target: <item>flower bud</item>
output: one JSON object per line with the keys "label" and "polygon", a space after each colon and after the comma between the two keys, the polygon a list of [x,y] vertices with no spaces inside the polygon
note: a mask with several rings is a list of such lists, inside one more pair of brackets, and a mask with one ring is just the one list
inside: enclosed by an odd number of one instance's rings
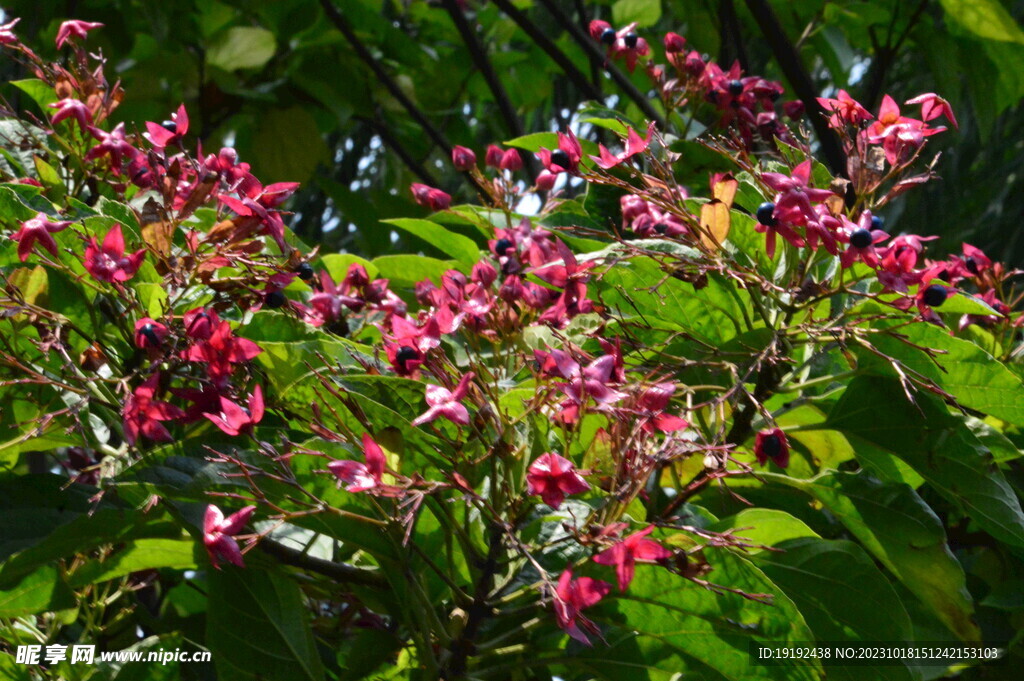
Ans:
{"label": "flower bud", "polygon": [[476,157],[474,152],[469,148],[461,146],[455,146],[452,150],[452,159],[454,167],[460,171],[468,171],[475,167],[476,163]]}

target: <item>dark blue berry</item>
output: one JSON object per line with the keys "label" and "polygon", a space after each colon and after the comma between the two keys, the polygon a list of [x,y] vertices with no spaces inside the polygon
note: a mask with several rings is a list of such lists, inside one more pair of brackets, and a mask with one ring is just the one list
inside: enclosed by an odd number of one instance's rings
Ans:
{"label": "dark blue berry", "polygon": [[156,335],[154,326],[148,322],[140,328],[140,333],[147,339],[152,346],[159,347],[161,343],[159,337]]}
{"label": "dark blue berry", "polygon": [[286,297],[281,290],[275,290],[266,295],[265,302],[265,307],[273,309],[282,307],[286,301]]}
{"label": "dark blue berry", "polygon": [[637,34],[633,32],[629,32],[623,36],[623,41],[627,48],[632,49],[636,49],[639,39]]}
{"label": "dark blue berry", "polygon": [[419,358],[420,354],[417,350],[409,346],[401,346],[396,354],[396,364],[404,371],[408,371],[406,364],[408,362]]}
{"label": "dark blue berry", "polygon": [[171,120],[166,120],[161,123],[162,128],[163,127],[172,133],[176,133],[177,129],[177,126],[175,122]]}
{"label": "dark blue berry", "polygon": [[665,234],[667,230],[667,226],[663,223],[659,222],[653,226],[654,231],[659,234]]}
{"label": "dark blue berry", "polygon": [[563,149],[556,149],[551,154],[550,158],[551,164],[567,170],[571,168],[571,161],[569,156]]}
{"label": "dark blue berry", "polygon": [[850,234],[850,244],[857,249],[864,249],[869,247],[873,242],[873,238],[871,232],[866,229],[859,229]]}
{"label": "dark blue berry", "polygon": [[884,218],[877,215],[872,216],[871,225],[872,230],[882,230],[884,227]]}
{"label": "dark blue berry", "polygon": [[979,274],[979,269],[976,260],[972,257],[967,257],[965,260],[965,266],[968,270],[970,272],[975,275]]}
{"label": "dark blue berry", "polygon": [[777,433],[773,433],[763,438],[761,448],[763,453],[772,459],[776,459],[782,452],[782,444],[781,439]]}
{"label": "dark blue berry", "polygon": [[512,241],[506,238],[502,238],[497,241],[495,245],[495,251],[498,256],[502,256],[506,255],[509,249],[514,249],[514,245]]}
{"label": "dark blue berry", "polygon": [[314,271],[312,267],[309,263],[303,262],[295,269],[300,279],[308,281],[314,277]]}
{"label": "dark blue berry", "polygon": [[602,31],[600,36],[600,40],[603,44],[611,46],[615,41],[617,36],[615,30],[611,28],[607,28]]}
{"label": "dark blue berry", "polygon": [[728,87],[729,91],[732,95],[737,96],[743,92],[744,86],[741,80],[736,79],[729,81]]}
{"label": "dark blue berry", "polygon": [[948,297],[948,292],[945,286],[938,285],[931,285],[925,289],[922,298],[924,304],[930,307],[937,307],[942,305]]}
{"label": "dark blue berry", "polygon": [[775,204],[771,202],[764,202],[757,208],[756,216],[759,223],[770,227],[775,225],[776,220],[774,216]]}

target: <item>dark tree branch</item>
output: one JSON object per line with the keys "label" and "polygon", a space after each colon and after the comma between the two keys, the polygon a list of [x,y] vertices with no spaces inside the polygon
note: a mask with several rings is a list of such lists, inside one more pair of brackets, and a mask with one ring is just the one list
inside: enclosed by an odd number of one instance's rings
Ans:
{"label": "dark tree branch", "polygon": [[[589,27],[589,20],[583,0],[574,0],[574,3],[579,26],[585,30]],[[589,61],[591,69],[591,82],[600,90],[600,62],[596,61],[590,57]]]}
{"label": "dark tree branch", "polygon": [[542,30],[533,23],[525,13],[518,9],[508,0],[492,0],[497,7],[510,18],[533,40],[535,44],[548,54],[583,94],[589,99],[602,100],[603,96],[599,88],[593,84],[589,80]]}
{"label": "dark tree branch", "polygon": [[766,0],[746,0],[746,4],[761,30],[763,36],[768,43],[781,69],[793,88],[795,93],[804,104],[808,116],[820,142],[823,153],[833,175],[847,175],[846,156],[835,133],[828,127],[824,110],[817,101],[818,93],[794,46],[787,37],[776,15]]}
{"label": "dark tree branch", "polygon": [[719,60],[723,67],[728,67],[735,59],[739,62],[741,67],[746,73],[749,69],[749,63],[742,37],[741,30],[733,0],[719,0],[719,8],[718,12],[720,24],[721,47]]}
{"label": "dark tree branch", "polygon": [[387,126],[382,124],[379,120],[372,120],[361,118],[374,132],[400,159],[421,182],[433,187],[438,187],[437,181],[423,165],[415,159],[391,133]]}
{"label": "dark tree branch", "polygon": [[[927,6],[929,0],[921,0],[910,17],[907,25],[893,45],[891,41],[894,25],[890,25],[885,45],[879,45],[872,34],[872,39],[875,49],[875,54],[867,76],[861,101],[867,108],[872,109],[878,105],[885,83],[888,72],[903,43]],[[894,12],[893,24],[897,16]]]}
{"label": "dark tree branch", "polygon": [[[450,15],[466,46],[474,63],[484,78],[506,123],[509,133],[514,137],[522,137],[525,133],[522,123],[483,46],[456,0],[442,0],[444,6]],[[539,165],[532,155],[526,159],[531,178],[535,179],[539,172]]]}
{"label": "dark tree branch", "polygon": [[467,20],[463,11],[455,0],[441,0],[460,34],[467,49],[474,63],[486,82],[505,121],[510,134],[516,137],[524,136],[524,129],[503,85],[498,77],[488,56],[485,49]]}
{"label": "dark tree branch", "polygon": [[373,587],[383,588],[387,586],[387,582],[383,576],[376,572],[314,557],[275,541],[263,538],[258,545],[262,550],[288,565],[320,574],[342,583],[356,584]]}
{"label": "dark tree branch", "polygon": [[358,37],[341,13],[330,0],[319,0],[328,18],[344,36],[360,59],[369,66],[379,80],[387,89],[395,99],[399,101],[409,114],[431,139],[447,153],[451,154],[452,146],[442,132],[437,129],[426,117],[420,109],[412,102],[371,53]]}
{"label": "dark tree branch", "polygon": [[578,26],[551,0],[540,0],[541,3],[570,34],[589,56],[605,63],[605,69],[626,95],[635,102],[649,120],[655,121],[661,129],[665,129],[664,120],[651,103],[619,69],[608,60],[588,34]]}

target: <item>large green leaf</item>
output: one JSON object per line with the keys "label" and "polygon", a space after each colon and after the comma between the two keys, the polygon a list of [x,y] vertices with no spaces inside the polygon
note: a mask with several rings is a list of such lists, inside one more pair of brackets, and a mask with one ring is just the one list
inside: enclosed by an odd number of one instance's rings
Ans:
{"label": "large green leaf", "polygon": [[471,267],[480,259],[480,250],[474,242],[467,237],[450,231],[435,222],[419,219],[400,218],[381,221],[387,224],[393,225],[414,235],[442,252]]}
{"label": "large green leaf", "polygon": [[197,556],[202,553],[202,549],[196,541],[172,539],[141,539],[127,543],[101,561],[95,560],[89,561],[75,571],[70,579],[71,586],[77,588],[90,584],[109,580],[139,571],[160,568],[191,569],[196,567],[201,559]]}
{"label": "large green leaf", "polygon": [[[918,323],[900,327],[898,333],[917,346],[938,352],[934,359],[923,351],[906,343],[887,332],[872,335],[870,342],[885,354],[900,361],[907,368],[929,378],[955,397],[963,405],[1024,427],[1024,385],[1019,378],[997,360],[974,343],[951,336],[947,331],[931,324]],[[892,369],[888,362],[880,361],[872,354],[862,351],[862,356],[871,370],[892,374]]]}
{"label": "large green leaf", "polygon": [[811,633],[790,597],[775,585],[750,561],[726,551],[711,551],[707,558],[714,568],[706,578],[711,582],[753,594],[767,595],[774,601],[770,605],[745,598],[735,593],[716,594],[659,567],[640,565],[627,593],[608,600],[585,614],[602,624],[609,644],[583,650],[571,645],[577,664],[599,678],[612,680],[655,679],[669,678],[672,673],[691,671],[694,678],[735,681],[770,679],[793,681],[819,678],[814,667],[786,667],[752,666],[748,660],[748,646],[753,642],[789,642],[814,640]]}
{"label": "large green leaf", "polygon": [[913,489],[905,484],[883,483],[864,474],[830,471],[808,480],[799,480],[778,474],[762,473],[764,477],[801,489],[816,499],[851,532],[870,553],[897,577],[933,611],[935,615],[963,640],[978,640],[981,634],[973,620],[973,603],[966,586],[963,569],[948,547],[941,521]]}
{"label": "large green leaf", "polygon": [[949,414],[945,405],[930,395],[919,391],[913,404],[907,400],[897,379],[877,376],[859,376],[852,381],[829,415],[825,426],[843,432],[855,447],[862,440],[905,461],[940,494],[956,507],[960,507],[994,538],[1024,549],[1024,516],[1018,499],[987,451],[961,420]]}
{"label": "large green leaf", "polygon": [[282,573],[254,568],[240,569],[228,566],[221,571],[213,571],[208,575],[209,603],[207,617],[207,643],[221,677],[227,679],[273,681],[317,681],[324,678],[323,670],[309,624],[306,605],[297,583]]}
{"label": "large green leaf", "polygon": [[998,0],[939,0],[948,16],[965,29],[985,39],[997,41],[1024,44],[1024,33],[1011,15]]}
{"label": "large green leaf", "polygon": [[0,590],[0,617],[11,618],[27,615],[75,607],[75,598],[64,578],[54,566],[47,565],[40,568],[9,589]]}
{"label": "large green leaf", "polygon": [[[777,546],[781,552],[761,552],[753,559],[767,576],[793,600],[813,632],[816,640],[825,642],[884,641],[900,642],[913,640],[911,622],[897,593],[865,552],[857,545],[848,541],[830,541],[813,538],[803,538],[783,542]],[[920,679],[916,670],[906,667],[829,667],[828,679],[848,679],[852,681],[912,679]]]}

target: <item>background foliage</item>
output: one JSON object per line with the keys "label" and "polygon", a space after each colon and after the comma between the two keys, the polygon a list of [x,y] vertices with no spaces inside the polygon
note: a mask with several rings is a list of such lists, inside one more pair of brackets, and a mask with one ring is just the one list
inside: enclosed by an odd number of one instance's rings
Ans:
{"label": "background foliage", "polygon": [[[939,92],[951,102],[961,122],[960,132],[937,141],[945,152],[936,169],[943,179],[908,197],[886,216],[893,231],[941,234],[967,241],[1012,264],[1024,265],[1024,239],[1017,228],[1022,214],[1016,198],[1024,189],[1024,113],[1019,104],[1024,92],[1024,3],[1007,0],[760,0],[537,0],[470,3],[472,32],[486,59],[473,52],[453,21],[448,0],[347,0],[338,4],[344,22],[387,77],[448,143],[476,147],[531,131],[563,129],[584,102],[594,100],[591,85],[606,96],[622,97],[623,88],[601,72],[602,54],[586,52],[566,24],[583,31],[591,18],[603,18],[619,24],[637,20],[641,35],[658,36],[671,29],[688,37],[690,46],[726,65],[738,57],[747,71],[784,82],[789,97],[794,91],[766,31],[750,10],[767,4],[776,10],[786,44],[794,46],[816,94],[827,95],[842,87],[871,109],[886,89],[896,84],[903,92]],[[11,15],[24,17],[20,32],[47,48],[59,22],[72,15],[109,26],[95,44],[118,58],[117,69],[132,97],[114,115],[119,121],[155,120],[185,101],[206,148],[215,149],[229,139],[264,181],[300,181],[305,185],[294,203],[296,232],[309,241],[374,255],[403,248],[378,221],[416,212],[406,188],[412,180],[463,192],[468,190],[446,162],[450,154],[418,124],[327,14],[320,0],[180,0],[158,3],[130,0],[55,1],[6,2]],[[572,78],[523,28],[545,35],[562,57],[586,77],[587,86]],[[480,67],[486,62],[498,76],[514,115],[502,110]],[[703,186],[701,159],[679,164],[680,182]],[[648,91],[647,77],[639,70],[630,79],[641,92]],[[644,117],[632,99],[622,111],[634,121]],[[510,7],[522,15],[518,24],[504,10]]]}

